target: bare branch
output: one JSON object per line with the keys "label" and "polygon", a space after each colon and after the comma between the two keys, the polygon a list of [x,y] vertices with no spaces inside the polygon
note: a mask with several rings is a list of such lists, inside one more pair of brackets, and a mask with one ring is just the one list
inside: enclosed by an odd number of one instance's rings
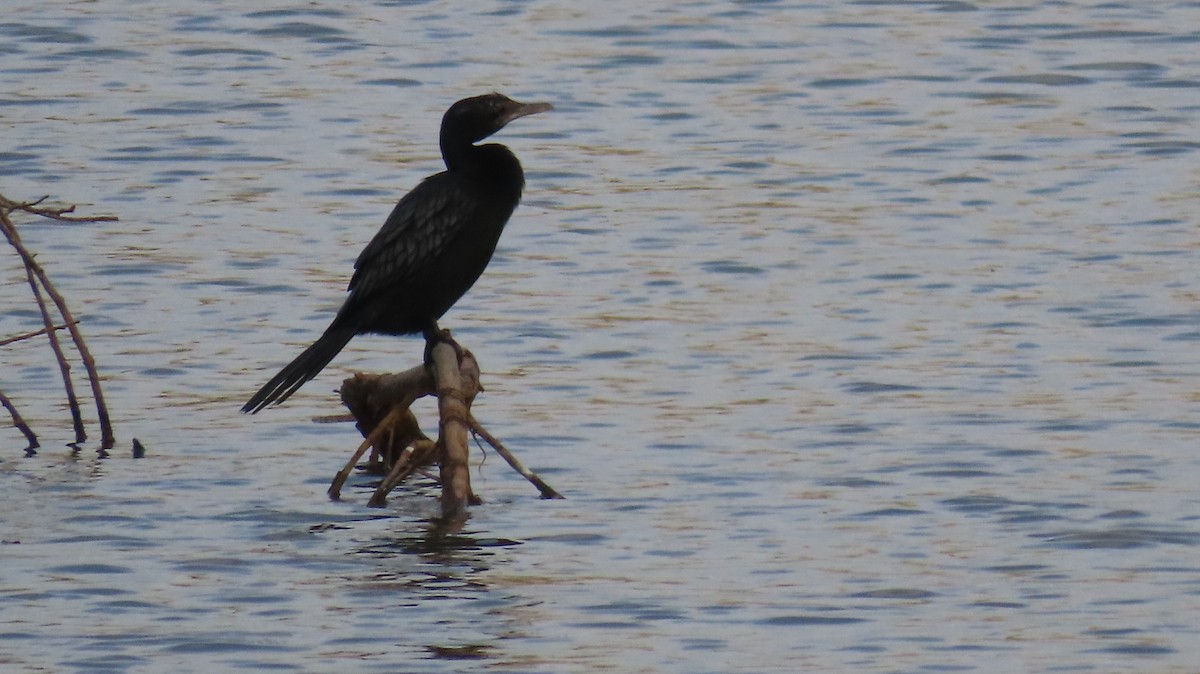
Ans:
{"label": "bare branch", "polygon": [[15,202],[0,194],[0,228],[23,261],[31,288],[43,317],[44,331],[58,360],[64,379],[64,385],[72,411],[76,435],[76,443],[82,443],[86,438],[69,373],[70,367],[63,354],[55,332],[58,328],[49,313],[41,293],[42,288],[51,299],[62,319],[62,323],[68,330],[84,364],[96,405],[102,435],[101,452],[114,447],[115,441],[94,360],[64,300],[34,257],[24,246],[18,233],[9,216],[11,211],[21,211],[57,220],[81,222],[114,221],[116,217],[106,216],[91,218],[66,217],[62,214],[74,211],[74,206],[59,208],[43,208],[37,207],[46,197],[30,202]]}
{"label": "bare branch", "polygon": [[523,476],[537,488],[545,499],[563,499],[564,497],[544,481],[535,473],[524,466],[498,439],[485,429],[479,421],[472,415],[467,419],[472,431],[482,438],[500,454],[513,469]]}
{"label": "bare branch", "polygon": [[[0,346],[4,346],[36,337],[47,333],[47,328],[43,328],[36,331],[20,334],[15,336],[0,340]],[[52,328],[54,330],[60,330],[67,329],[68,325],[57,325]]]}
{"label": "bare branch", "polygon": [[72,205],[55,208],[41,208],[37,206],[47,199],[47,195],[32,201],[24,202],[15,202],[0,194],[0,211],[20,211],[54,220],[69,222],[105,222],[118,221],[117,216],[67,216],[66,213],[73,213],[76,207]]}
{"label": "bare branch", "polygon": [[25,259],[27,280],[43,321],[44,330],[59,367],[72,418],[76,445],[86,441],[87,437],[78,401],[70,374],[71,367],[66,358],[54,327],[54,321],[50,314],[38,280],[36,269],[41,269],[24,250],[14,232],[10,240]]}
{"label": "bare branch", "polygon": [[0,404],[8,410],[13,420],[13,426],[22,432],[29,443],[29,447],[25,450],[27,454],[33,454],[40,444],[36,436],[21,416],[15,407],[6,395],[0,390]]}

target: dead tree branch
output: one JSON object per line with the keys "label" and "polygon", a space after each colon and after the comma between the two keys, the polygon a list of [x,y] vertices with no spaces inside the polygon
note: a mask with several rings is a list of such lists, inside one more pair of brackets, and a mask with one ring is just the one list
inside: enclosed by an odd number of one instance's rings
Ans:
{"label": "dead tree branch", "polygon": [[[116,221],[114,216],[82,217],[65,215],[74,211],[74,206],[51,208],[39,206],[47,197],[28,202],[16,202],[0,195],[0,228],[23,262],[31,289],[43,319],[43,329],[59,364],[74,423],[76,443],[85,442],[86,434],[70,375],[70,368],[55,332],[63,326],[68,330],[87,372],[101,430],[101,453],[112,448],[115,442],[95,363],[75,320],[61,295],[57,291],[44,270],[25,246],[9,216],[11,212],[20,211],[58,221],[75,222]],[[51,299],[61,319],[61,326],[52,318],[42,292]]]}
{"label": "dead tree branch", "polygon": [[[26,272],[27,280],[44,324],[48,342],[56,358],[60,371],[71,414],[75,436],[75,444],[82,444],[87,438],[82,416],[70,374],[70,365],[66,358],[57,335],[53,329],[54,321],[50,314],[35,271],[36,263],[29,259],[26,263]],[[18,239],[14,245],[20,244]]]}

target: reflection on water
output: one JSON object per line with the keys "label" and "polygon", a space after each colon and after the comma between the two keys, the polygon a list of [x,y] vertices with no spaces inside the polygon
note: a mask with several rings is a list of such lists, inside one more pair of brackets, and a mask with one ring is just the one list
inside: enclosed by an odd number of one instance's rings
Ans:
{"label": "reflection on water", "polygon": [[[1189,671],[1198,657],[1195,505],[1199,239],[1195,225],[1198,8],[1187,4],[786,3],[514,4],[471,10],[421,2],[344,8],[176,2],[129,10],[67,2],[10,7],[0,28],[0,176],[11,199],[50,194],[121,222],[87,225],[20,221],[23,235],[70,301],[99,362],[120,443],[144,442],[145,459],[53,448],[69,438],[52,359],[33,341],[0,348],[0,385],[42,435],[45,450],[25,460],[14,430],[0,459],[0,661],[15,671],[407,671],[576,672],[881,671]],[[475,404],[479,417],[568,498],[546,502],[491,455],[472,477],[485,501],[461,531],[439,530],[434,488],[420,482],[381,511],[365,507],[371,479],[354,477],[341,503],[326,501],[327,482],[358,440],[350,426],[315,424],[345,371],[405,369],[420,358],[420,340],[361,338],[288,404],[250,419],[235,412],[256,386],[328,324],[357,255],[400,194],[440,167],[435,129],[448,102],[491,89],[556,104],[553,116],[498,135],[526,164],[528,191],[486,275],[443,322],[480,357],[487,391]],[[37,329],[14,262],[4,257],[0,336]]]}

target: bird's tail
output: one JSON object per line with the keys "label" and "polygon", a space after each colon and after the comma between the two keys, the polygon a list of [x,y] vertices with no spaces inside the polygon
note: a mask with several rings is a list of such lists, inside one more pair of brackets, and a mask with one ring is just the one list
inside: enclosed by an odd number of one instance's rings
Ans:
{"label": "bird's tail", "polygon": [[268,405],[281,403],[289,397],[305,383],[317,375],[342,349],[356,333],[354,327],[334,326],[330,327],[323,335],[264,385],[242,408],[242,412],[256,413]]}

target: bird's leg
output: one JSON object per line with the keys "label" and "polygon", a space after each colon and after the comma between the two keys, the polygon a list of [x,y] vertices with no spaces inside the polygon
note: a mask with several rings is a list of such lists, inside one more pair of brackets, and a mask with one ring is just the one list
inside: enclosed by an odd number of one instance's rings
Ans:
{"label": "bird's leg", "polygon": [[425,340],[425,346],[423,356],[423,360],[427,370],[432,371],[432,351],[437,342],[442,331],[438,326],[436,321],[431,321],[429,325],[423,330],[423,336]]}
{"label": "bird's leg", "polygon": [[458,363],[461,365],[464,355],[464,350],[451,336],[451,331],[448,329],[442,329],[437,325],[436,321],[431,321],[429,325],[423,331],[423,335],[425,339],[424,362],[427,368],[431,367],[432,363],[432,352],[434,347],[440,342],[448,343],[455,351]]}

